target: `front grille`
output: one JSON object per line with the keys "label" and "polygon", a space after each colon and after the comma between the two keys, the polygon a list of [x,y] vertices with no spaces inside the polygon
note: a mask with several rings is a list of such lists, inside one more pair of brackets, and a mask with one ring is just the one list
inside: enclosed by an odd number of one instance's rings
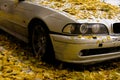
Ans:
{"label": "front grille", "polygon": [[94,49],[83,50],[80,52],[82,52],[81,56],[89,56],[103,54],[107,54],[115,52],[120,52],[120,47],[112,47],[110,48],[106,48]]}
{"label": "front grille", "polygon": [[119,35],[120,31],[120,23],[114,23],[113,26],[113,31],[114,33],[118,33]]}

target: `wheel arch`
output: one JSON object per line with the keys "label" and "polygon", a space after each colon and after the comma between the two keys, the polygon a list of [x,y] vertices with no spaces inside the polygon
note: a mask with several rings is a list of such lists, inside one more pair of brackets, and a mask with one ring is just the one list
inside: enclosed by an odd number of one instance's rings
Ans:
{"label": "wheel arch", "polygon": [[[32,31],[34,27],[35,24],[36,26],[36,23],[40,23],[46,31],[46,32],[48,35],[51,48],[50,46],[50,52],[52,53],[49,53],[53,55],[49,55],[53,57],[54,57],[53,60],[54,62],[55,55],[55,54],[52,42],[49,34],[50,32],[49,28],[48,27],[44,21],[38,18],[34,18],[29,22],[28,27],[28,39],[30,46],[31,46],[30,42],[31,44],[31,37]],[[51,60],[52,60],[52,59],[51,58]]]}
{"label": "wheel arch", "polygon": [[33,18],[33,20],[32,18],[28,25],[28,36],[30,34],[33,29],[35,24],[38,23],[40,23],[43,27],[44,25],[44,28],[49,35],[50,30],[49,32],[49,29],[46,24],[42,19],[37,18]]}

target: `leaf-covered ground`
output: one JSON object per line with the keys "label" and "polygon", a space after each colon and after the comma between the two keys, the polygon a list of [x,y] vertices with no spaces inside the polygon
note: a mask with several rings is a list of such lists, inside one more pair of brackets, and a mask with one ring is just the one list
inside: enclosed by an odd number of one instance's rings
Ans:
{"label": "leaf-covered ground", "polygon": [[[104,62],[98,63],[100,64],[89,65],[85,65],[79,64],[81,65],[76,64],[72,64],[60,63],[58,64],[57,62],[53,64],[49,64],[38,60],[31,56],[29,55],[31,54],[29,46],[23,42],[15,38],[10,35],[6,34],[5,32],[1,32],[0,35],[0,80],[120,80],[120,59],[111,60]],[[57,63],[58,65],[55,64]]]}

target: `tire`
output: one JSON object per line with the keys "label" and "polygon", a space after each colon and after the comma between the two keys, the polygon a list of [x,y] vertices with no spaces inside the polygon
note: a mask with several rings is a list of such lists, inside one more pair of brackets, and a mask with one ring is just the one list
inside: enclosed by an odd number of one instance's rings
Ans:
{"label": "tire", "polygon": [[0,29],[0,34],[4,32],[4,31]]}
{"label": "tire", "polygon": [[49,35],[48,30],[44,28],[46,26],[42,25],[41,25],[40,21],[39,23],[34,24],[32,31],[30,37],[31,35],[31,43],[33,54],[36,58],[40,60],[49,62],[53,61],[55,57],[54,54],[53,48]]}

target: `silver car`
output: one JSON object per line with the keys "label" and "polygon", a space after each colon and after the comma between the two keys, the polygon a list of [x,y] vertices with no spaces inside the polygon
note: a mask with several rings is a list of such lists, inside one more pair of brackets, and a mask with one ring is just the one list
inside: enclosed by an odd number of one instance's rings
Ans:
{"label": "silver car", "polygon": [[86,63],[102,61],[106,60],[120,57],[120,21],[118,20],[107,19],[91,20],[74,20],[76,19],[70,17],[62,12],[57,11],[57,10],[30,2],[23,0],[19,0],[16,2],[17,0],[0,0],[0,29],[1,29],[28,43],[30,43],[33,50],[33,54],[41,59],[47,59],[51,60],[55,58],[61,61],[73,63]]}

